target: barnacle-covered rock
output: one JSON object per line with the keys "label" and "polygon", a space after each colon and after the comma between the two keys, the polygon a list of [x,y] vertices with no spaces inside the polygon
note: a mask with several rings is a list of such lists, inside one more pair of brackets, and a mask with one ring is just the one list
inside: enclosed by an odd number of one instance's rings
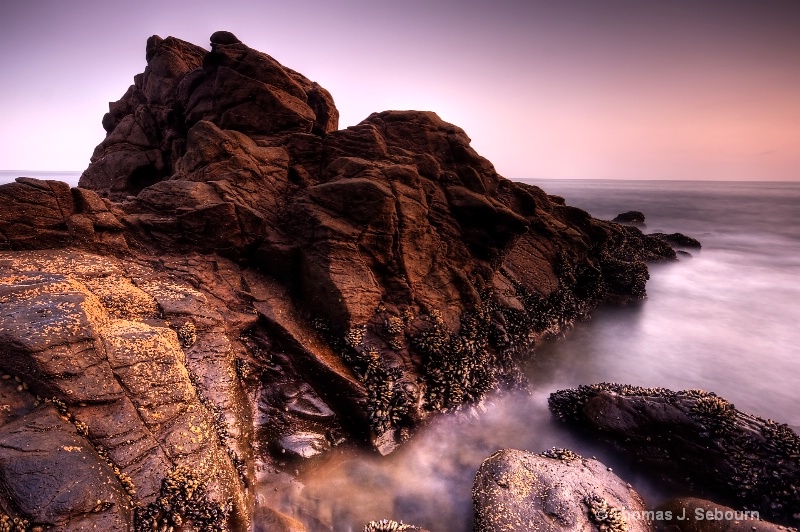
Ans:
{"label": "barnacle-covered rock", "polygon": [[210,501],[206,494],[208,479],[203,478],[199,472],[188,466],[177,466],[163,480],[159,496],[151,504],[136,509],[135,532],[149,532],[154,530],[179,529],[186,527],[202,532],[223,532],[229,530],[228,517],[232,506],[230,502],[221,503]]}
{"label": "barnacle-covered rock", "polygon": [[598,460],[581,458],[566,450],[558,450],[553,458],[522,451],[506,449],[496,453],[484,461],[476,476],[472,491],[476,532],[496,532],[512,530],[533,530],[553,532],[564,532],[576,530],[602,530],[610,532],[643,532],[653,530],[643,501],[639,495]]}
{"label": "barnacle-covered rock", "polygon": [[800,524],[800,437],[786,425],[738,411],[730,402],[712,393],[700,390],[674,391],[658,388],[653,389],[610,383],[602,383],[554,392],[549,399],[550,410],[558,417],[585,430],[589,430],[627,452],[657,471],[662,477],[692,494],[706,495],[718,500],[734,501],[745,509],[759,511],[763,517],[791,524]]}

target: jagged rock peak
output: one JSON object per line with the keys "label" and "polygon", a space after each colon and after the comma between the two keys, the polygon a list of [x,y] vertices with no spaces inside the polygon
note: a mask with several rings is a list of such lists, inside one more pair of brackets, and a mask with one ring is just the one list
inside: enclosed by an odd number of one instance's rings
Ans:
{"label": "jagged rock peak", "polygon": [[329,92],[304,76],[284,66],[268,55],[248,47],[229,31],[219,31],[211,36],[211,51],[172,37],[151,36],[147,41],[146,52],[147,66],[144,72],[134,77],[134,83],[119,101],[111,103],[102,123],[108,135],[95,150],[90,165],[80,179],[80,186],[93,189],[105,196],[120,199],[173,175],[177,161],[185,154],[188,131],[200,121],[208,121],[224,130],[237,131],[255,138],[286,134],[292,132],[322,136],[338,129],[338,111]]}

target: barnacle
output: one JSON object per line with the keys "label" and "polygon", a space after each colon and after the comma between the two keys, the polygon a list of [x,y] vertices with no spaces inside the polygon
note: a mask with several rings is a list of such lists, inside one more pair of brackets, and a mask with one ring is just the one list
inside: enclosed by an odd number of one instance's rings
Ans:
{"label": "barnacle", "polygon": [[137,508],[135,515],[135,532],[147,532],[181,526],[188,523],[194,524],[194,529],[203,532],[220,532],[227,531],[227,517],[231,509],[231,503],[220,504],[208,500],[206,494],[207,483],[196,470],[187,466],[177,466],[162,481],[161,491],[155,501],[144,507]]}
{"label": "barnacle", "polygon": [[564,462],[568,463],[573,461],[582,459],[582,457],[576,453],[569,449],[563,448],[558,448],[554,447],[540,453],[540,455],[546,457],[560,460]]}
{"label": "barnacle", "polygon": [[397,316],[390,316],[385,321],[385,327],[390,336],[389,342],[392,348],[397,351],[404,347],[403,338],[404,340],[405,325],[403,319]]}
{"label": "barnacle", "polygon": [[691,408],[691,414],[700,419],[705,424],[710,425],[717,432],[723,432],[733,428],[733,424],[736,418],[736,410],[733,404],[722,398],[715,395],[709,395],[696,399]]}
{"label": "barnacle", "polygon": [[628,526],[625,517],[621,511],[608,503],[605,499],[597,496],[591,496],[584,500],[588,507],[590,520],[597,525],[598,529],[602,532],[627,532]]}
{"label": "barnacle", "polygon": [[193,322],[187,320],[184,324],[179,327],[177,331],[177,335],[181,344],[185,348],[189,348],[194,345],[197,339],[197,334],[196,327]]}
{"label": "barnacle", "polygon": [[25,519],[17,517],[13,518],[4,513],[0,513],[0,532],[28,532],[31,530],[29,521]]}
{"label": "barnacle", "polygon": [[344,337],[344,340],[347,345],[354,349],[359,347],[362,345],[364,336],[366,332],[366,326],[361,326],[359,327],[354,327],[348,330]]}
{"label": "barnacle", "polygon": [[406,525],[401,522],[385,519],[378,521],[372,521],[365,526],[364,532],[399,532],[413,529],[408,525]]}

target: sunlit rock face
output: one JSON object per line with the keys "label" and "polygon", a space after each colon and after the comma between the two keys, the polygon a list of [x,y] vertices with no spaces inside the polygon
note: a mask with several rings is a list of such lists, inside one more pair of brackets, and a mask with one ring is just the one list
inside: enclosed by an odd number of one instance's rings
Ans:
{"label": "sunlit rock face", "polygon": [[[347,441],[361,442],[389,454],[433,414],[478,402],[494,386],[522,383],[517,364],[540,338],[560,331],[599,302],[643,297],[648,274],[645,261],[674,259],[675,253],[663,239],[594,218],[535,187],[508,181],[470,147],[468,135],[431,112],[391,111],[373,114],[354,127],[337,131],[338,112],[328,91],[224,31],[212,35],[210,51],[171,37],[147,39],[147,68],[102,120],[108,136],[97,148],[76,189],[59,182],[24,179],[0,187],[0,338],[7,347],[0,369],[16,383],[13,415],[1,422],[30,426],[54,410],[69,424],[48,420],[57,441],[80,441],[87,468],[96,462],[109,470],[81,471],[86,482],[109,471],[119,484],[92,508],[141,530],[192,522],[201,526],[247,527],[254,512],[253,486],[264,472],[315,456]],[[81,505],[45,516],[26,515],[37,523],[63,523],[84,514]],[[13,490],[3,490],[14,508],[26,513]],[[7,462],[0,461],[0,479],[14,479]],[[54,476],[52,494],[69,489]]]}

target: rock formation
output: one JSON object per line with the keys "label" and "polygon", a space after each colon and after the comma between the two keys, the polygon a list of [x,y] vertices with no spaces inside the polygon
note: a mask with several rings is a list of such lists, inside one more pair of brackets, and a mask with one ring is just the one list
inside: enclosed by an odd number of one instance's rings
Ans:
{"label": "rock formation", "polygon": [[699,390],[675,391],[659,388],[644,388],[625,385],[603,383],[558,391],[550,396],[549,405],[554,414],[612,443],[661,474],[663,478],[691,493],[707,496],[716,501],[736,503],[741,510],[758,511],[761,517],[796,525],[800,516],[800,437],[786,425],[747,414],[736,409],[734,405],[712,393]]}
{"label": "rock formation", "polygon": [[338,113],[327,90],[223,31],[211,36],[211,52],[172,37],[147,40],[147,68],[102,120],[107,133],[75,189],[59,182],[21,178],[0,188],[0,340],[4,348],[0,389],[10,409],[0,412],[0,510],[38,525],[145,530],[190,524],[201,530],[250,527],[259,462],[273,465],[312,456],[344,441],[362,441],[387,454],[433,414],[479,401],[494,386],[521,382],[517,363],[539,339],[558,332],[600,302],[643,298],[648,274],[645,261],[675,259],[675,252],[664,239],[594,218],[533,186],[508,181],[470,147],[466,133],[430,112],[394,111],[373,114],[356,126],[338,131]]}
{"label": "rock formation", "polygon": [[554,449],[538,455],[524,451],[505,449],[496,453],[484,461],[477,474],[473,487],[476,532],[526,531],[565,532],[579,530],[598,530],[610,532],[648,532],[654,530],[642,498],[608,468],[597,460],[584,458],[566,449]]}
{"label": "rock formation", "polygon": [[618,214],[612,221],[622,224],[627,225],[633,226],[641,228],[645,228],[645,217],[643,213],[639,211],[627,211],[627,212]]}

